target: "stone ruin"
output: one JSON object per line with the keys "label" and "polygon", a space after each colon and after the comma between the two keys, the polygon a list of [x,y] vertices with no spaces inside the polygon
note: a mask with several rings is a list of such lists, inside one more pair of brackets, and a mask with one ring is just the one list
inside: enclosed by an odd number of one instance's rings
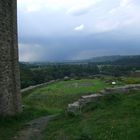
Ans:
{"label": "stone ruin", "polygon": [[17,4],[16,0],[0,0],[0,116],[10,115],[14,115],[22,111],[21,103],[20,84],[19,68],[18,55],[18,50],[17,31]]}
{"label": "stone ruin", "polygon": [[121,93],[123,94],[131,92],[129,91],[140,90],[140,84],[135,84],[133,85],[129,85],[113,88],[107,88],[103,90],[98,93],[89,95],[83,96],[77,101],[73,102],[75,103],[68,104],[67,111],[69,113],[75,115],[79,115],[77,114],[81,113],[81,109],[87,105],[89,103],[97,101],[99,99],[104,96],[108,94],[114,94]]}

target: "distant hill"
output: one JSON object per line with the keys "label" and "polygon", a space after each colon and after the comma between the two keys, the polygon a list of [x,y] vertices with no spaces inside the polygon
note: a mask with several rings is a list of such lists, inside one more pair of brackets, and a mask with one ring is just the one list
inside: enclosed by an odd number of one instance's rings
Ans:
{"label": "distant hill", "polygon": [[127,56],[117,60],[113,62],[114,64],[123,65],[140,65],[140,55],[136,56]]}
{"label": "distant hill", "polygon": [[70,60],[66,61],[54,62],[21,62],[21,63],[26,65],[26,66],[30,65],[29,66],[33,65],[31,66],[41,66],[48,65],[52,65],[56,64],[54,65],[60,64],[58,65],[71,64],[81,64],[96,63],[102,63],[107,64],[105,63],[123,64],[127,64],[125,63],[129,61],[131,63],[140,63],[140,55],[124,55],[126,56],[120,55],[111,55],[113,56],[108,56],[94,57],[90,59],[78,60]]}
{"label": "distant hill", "polygon": [[84,60],[75,61],[67,62],[69,64],[86,64],[91,63],[98,64],[109,65],[107,64],[114,65],[120,65],[135,66],[140,66],[140,55],[123,56],[120,55],[117,55],[113,56],[109,56],[95,57],[90,59]]}
{"label": "distant hill", "polygon": [[128,56],[113,55],[115,56],[109,56],[95,57],[84,61],[91,62],[113,62],[124,58]]}
{"label": "distant hill", "polygon": [[126,56],[120,55],[115,55],[111,56],[108,56],[94,57],[90,59],[79,60],[75,60],[69,61],[61,62],[61,64],[80,64],[95,63],[103,63],[105,64],[107,63],[126,64],[124,63],[130,61],[131,63],[136,62],[137,64],[140,60],[140,55],[126,55],[128,56],[124,55]]}

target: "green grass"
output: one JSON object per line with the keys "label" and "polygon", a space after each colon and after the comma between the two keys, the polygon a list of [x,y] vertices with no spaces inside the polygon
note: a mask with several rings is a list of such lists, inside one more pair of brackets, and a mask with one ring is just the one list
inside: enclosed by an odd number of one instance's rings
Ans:
{"label": "green grass", "polygon": [[25,124],[29,121],[42,116],[49,115],[47,114],[49,113],[44,110],[38,110],[33,108],[27,107],[29,108],[25,108],[23,112],[23,113],[20,114],[16,116],[10,117],[0,117],[0,140],[11,140],[11,139],[17,132],[17,131],[21,130],[24,126],[24,124]]}
{"label": "green grass", "polygon": [[23,125],[29,121],[39,117],[51,114],[55,114],[64,112],[65,108],[67,107],[68,103],[72,102],[77,99],[82,95],[95,92],[96,91],[100,90],[107,86],[108,85],[98,79],[93,80],[89,79],[85,79],[83,80],[61,81],[57,83],[51,84],[31,91],[24,94],[23,99],[24,109],[23,113],[14,117],[0,118],[0,140],[10,140],[12,136],[14,136],[17,131],[21,129],[22,129]]}
{"label": "green grass", "polygon": [[81,116],[77,117],[72,117],[64,115],[63,115],[58,119],[50,123],[46,129],[45,134],[44,140],[48,139],[49,140],[102,140],[139,140],[140,138],[140,132],[139,134],[140,126],[140,92],[134,92],[136,93],[132,93],[129,95],[120,95],[122,94],[114,95],[109,95],[103,98],[99,101],[95,103],[90,104],[83,110],[83,114]]}
{"label": "green grass", "polygon": [[[125,140],[131,140],[133,136],[133,140],[139,140],[139,134],[138,130],[140,130],[140,113],[139,115],[140,105],[139,101],[140,99],[140,93],[135,93],[131,96],[125,95],[111,96],[103,98],[103,99],[95,104],[91,104],[84,109],[82,115],[77,117],[70,117],[65,114],[65,110],[68,104],[75,101],[81,97],[81,96],[99,91],[106,87],[111,86],[110,82],[106,82],[105,83],[106,79],[84,79],[80,80],[62,81],[50,85],[41,87],[31,91],[24,94],[23,99],[24,109],[23,113],[13,117],[0,118],[0,140],[11,140],[11,137],[13,137],[17,131],[21,130],[27,122],[36,118],[47,115],[54,114],[61,114],[57,120],[51,122],[46,129],[45,134],[44,140],[105,140]],[[124,78],[117,86],[126,84],[129,78]],[[114,78],[110,79],[111,82]]]}
{"label": "green grass", "polygon": [[106,87],[108,85],[98,79],[93,80],[89,79],[83,79],[85,80],[80,80],[62,81],[57,83],[41,88],[37,89],[30,94],[24,97],[24,103],[27,107],[28,106],[38,109],[43,109],[51,113],[58,113],[62,111],[67,107],[68,103],[73,102],[73,101],[78,99],[79,98],[83,95],[93,93],[96,91],[98,91]]}
{"label": "green grass", "polygon": [[140,77],[123,77],[122,80],[123,83],[128,84],[140,84]]}

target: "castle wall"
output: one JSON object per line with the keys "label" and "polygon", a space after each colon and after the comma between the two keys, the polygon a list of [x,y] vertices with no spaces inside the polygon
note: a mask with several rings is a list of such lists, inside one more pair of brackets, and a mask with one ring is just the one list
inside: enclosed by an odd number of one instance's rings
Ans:
{"label": "castle wall", "polygon": [[19,68],[18,59],[17,30],[17,5],[16,0],[0,0],[0,115],[13,115],[19,112],[21,112],[21,103],[20,84]]}

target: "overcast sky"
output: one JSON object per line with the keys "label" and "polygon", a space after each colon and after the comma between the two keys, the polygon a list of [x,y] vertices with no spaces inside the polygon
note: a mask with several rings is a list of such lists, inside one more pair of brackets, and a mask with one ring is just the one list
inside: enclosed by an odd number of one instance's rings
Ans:
{"label": "overcast sky", "polygon": [[140,0],[18,0],[18,21],[19,43],[20,61],[56,61],[82,59],[86,59],[97,56],[114,55],[140,54]]}

